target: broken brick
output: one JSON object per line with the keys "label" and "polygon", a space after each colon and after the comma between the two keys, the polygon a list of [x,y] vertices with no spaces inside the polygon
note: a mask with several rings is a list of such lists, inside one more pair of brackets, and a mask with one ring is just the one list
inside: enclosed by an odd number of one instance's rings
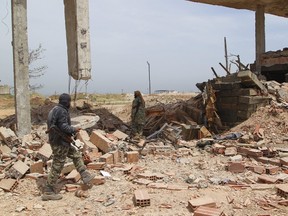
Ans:
{"label": "broken brick", "polygon": [[117,138],[121,140],[125,140],[128,136],[128,135],[124,133],[119,130],[115,130],[117,131],[113,132],[113,135],[117,137]]}
{"label": "broken brick", "polygon": [[167,189],[168,185],[165,183],[159,183],[155,182],[157,183],[151,183],[147,185],[148,188],[163,189]]}
{"label": "broken brick", "polygon": [[30,173],[38,173],[43,174],[44,172],[43,168],[44,164],[42,160],[38,160],[40,161],[34,162],[30,165]]}
{"label": "broken brick", "polygon": [[97,130],[93,130],[90,137],[90,141],[98,148],[105,153],[107,153],[111,151],[111,141],[102,134],[101,131]]}
{"label": "broken brick", "polygon": [[154,182],[148,179],[140,178],[139,179],[135,179],[134,178],[133,183],[136,183],[142,185],[147,185],[151,183],[152,183]]}
{"label": "broken brick", "polygon": [[109,153],[113,155],[113,162],[114,164],[121,163],[119,151],[117,150],[109,152]]}
{"label": "broken brick", "polygon": [[68,192],[73,192],[79,189],[80,188],[82,187],[80,185],[70,184],[65,184],[65,190]]}
{"label": "broken brick", "polygon": [[189,200],[188,203],[188,207],[193,211],[197,210],[195,209],[201,206],[211,207],[213,207],[211,208],[216,207],[216,203],[215,202],[212,198],[208,197],[200,197],[202,198],[197,198]]}
{"label": "broken brick", "polygon": [[47,143],[45,143],[39,150],[36,156],[37,158],[41,160],[45,163],[49,160],[52,154],[52,150],[50,145]]}
{"label": "broken brick", "polygon": [[279,178],[276,178],[263,174],[259,176],[258,177],[258,181],[264,183],[270,184],[274,184],[277,183],[278,179]]}
{"label": "broken brick", "polygon": [[81,176],[79,172],[75,169],[71,171],[71,172],[64,178],[67,179],[71,180],[76,183],[77,182],[81,179]]}
{"label": "broken brick", "polygon": [[280,158],[281,167],[283,165],[288,166],[288,157],[283,157],[285,158]]}
{"label": "broken brick", "polygon": [[73,163],[74,162],[68,162],[70,163],[66,163],[63,168],[61,172],[63,174],[67,174],[71,172],[71,171],[75,169],[75,167]]}
{"label": "broken brick", "polygon": [[281,167],[275,166],[267,166],[266,169],[266,174],[274,175],[277,174],[280,168]]}
{"label": "broken brick", "polygon": [[103,170],[105,167],[106,163],[104,162],[93,162],[88,164],[87,165],[88,170],[89,169],[98,170]]}
{"label": "broken brick", "polygon": [[215,208],[213,208],[205,206],[200,206],[195,210],[193,215],[196,216],[224,216],[223,210]]}
{"label": "broken brick", "polygon": [[137,151],[130,151],[132,152],[128,152],[126,153],[127,159],[127,163],[135,163],[139,161],[139,152]]}
{"label": "broken brick", "polygon": [[227,148],[226,148],[224,153],[226,157],[227,156],[232,156],[237,155],[237,148],[235,147],[229,147]]}
{"label": "broken brick", "polygon": [[252,170],[256,173],[258,174],[262,174],[266,173],[266,170],[264,166],[254,166],[253,168],[252,166]]}
{"label": "broken brick", "polygon": [[278,185],[276,186],[277,190],[277,195],[278,195],[285,198],[286,199],[288,199],[288,184],[280,184],[282,185]]}
{"label": "broken brick", "polygon": [[227,167],[227,170],[234,173],[239,173],[244,172],[245,168],[245,167],[242,162],[230,162]]}
{"label": "broken brick", "polygon": [[11,152],[11,150],[8,146],[4,145],[0,145],[0,153],[3,154],[10,154]]}
{"label": "broken brick", "polygon": [[96,185],[100,185],[105,183],[105,181],[106,181],[104,176],[96,176],[92,179],[91,184]]}
{"label": "broken brick", "polygon": [[219,154],[223,154],[225,151],[226,146],[225,148],[225,146],[217,143],[216,143],[212,145],[212,149],[214,153]]}
{"label": "broken brick", "polygon": [[88,133],[86,133],[88,132],[84,130],[80,130],[78,134],[77,132],[77,139],[79,139],[83,144],[84,142],[84,147],[83,151],[88,151],[86,150],[90,151],[91,150],[98,151],[98,149],[91,141],[90,143],[90,138]]}
{"label": "broken brick", "polygon": [[134,195],[134,199],[136,206],[142,206],[140,207],[149,206],[151,204],[149,195],[146,190],[135,190]]}
{"label": "broken brick", "polygon": [[101,162],[105,162],[107,164],[113,164],[113,155],[109,153],[107,153],[103,155],[99,158],[100,163]]}
{"label": "broken brick", "polygon": [[254,157],[262,157],[263,156],[263,152],[259,150],[255,149],[248,149],[247,152],[247,156]]}

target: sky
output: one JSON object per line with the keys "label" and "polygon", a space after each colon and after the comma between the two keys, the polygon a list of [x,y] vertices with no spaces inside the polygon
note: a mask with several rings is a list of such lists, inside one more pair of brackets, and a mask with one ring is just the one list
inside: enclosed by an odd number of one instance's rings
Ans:
{"label": "sky", "polygon": [[[219,66],[219,62],[225,63],[224,52],[224,37],[227,37],[228,54],[240,55],[241,60],[244,64],[253,63],[255,59],[255,13],[247,10],[239,10],[190,2],[182,0],[90,0],[90,33],[91,47],[92,79],[86,84],[81,80],[77,91],[92,93],[132,93],[135,89],[147,94],[149,88],[148,69],[147,60],[150,64],[151,85],[152,93],[156,90],[175,90],[181,92],[199,91],[194,84],[215,78],[211,69],[213,66],[219,75],[225,75],[224,70]],[[63,0],[27,0],[29,49],[36,49],[40,43],[45,50],[42,58],[35,64],[48,66],[45,74],[39,78],[31,80],[31,84],[42,84],[43,88],[37,91],[47,96],[56,93],[68,92],[69,83]],[[0,85],[6,84],[13,87],[13,72],[11,18],[11,9],[10,0],[0,0]],[[266,14],[266,50],[278,50],[287,47],[288,29],[288,19]],[[71,91],[75,86],[75,81],[71,82]],[[232,72],[237,69],[232,65]]]}

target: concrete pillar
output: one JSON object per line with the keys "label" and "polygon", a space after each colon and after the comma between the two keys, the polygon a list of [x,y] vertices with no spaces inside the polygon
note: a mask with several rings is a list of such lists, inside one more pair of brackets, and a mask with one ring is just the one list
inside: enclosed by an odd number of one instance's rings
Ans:
{"label": "concrete pillar", "polygon": [[64,0],[65,12],[66,36],[67,43],[68,65],[69,75],[78,80],[87,80],[91,78],[91,65],[90,42],[89,17],[89,0]]}
{"label": "concrete pillar", "polygon": [[261,74],[261,56],[264,52],[265,54],[265,6],[261,5],[257,5],[257,7],[255,15],[256,22],[255,23],[256,27],[255,25],[256,35],[255,33],[256,39],[256,43],[255,41],[256,47],[256,72],[257,74]]}
{"label": "concrete pillar", "polygon": [[26,134],[31,133],[31,122],[30,103],[29,80],[28,58],[29,54],[28,47],[27,22],[27,0],[11,0],[12,14],[12,38],[13,52],[14,74],[14,85],[15,103],[16,107],[15,109],[16,113],[17,127],[17,135],[21,137]]}

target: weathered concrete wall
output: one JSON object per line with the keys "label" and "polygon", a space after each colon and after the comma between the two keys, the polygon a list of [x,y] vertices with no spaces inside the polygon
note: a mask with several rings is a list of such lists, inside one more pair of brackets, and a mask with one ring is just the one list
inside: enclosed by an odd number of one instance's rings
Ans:
{"label": "weathered concrete wall", "polygon": [[14,82],[14,87],[16,108],[17,128],[17,133],[20,137],[31,132],[31,122],[30,105],[29,82],[28,56],[29,55],[28,48],[27,23],[27,0],[11,0],[12,14],[12,26],[13,42]]}
{"label": "weathered concrete wall", "polygon": [[91,78],[91,64],[90,43],[89,20],[89,0],[64,0],[65,10],[66,35],[67,42],[68,64],[69,75],[71,75],[74,79],[79,80],[87,80]]}

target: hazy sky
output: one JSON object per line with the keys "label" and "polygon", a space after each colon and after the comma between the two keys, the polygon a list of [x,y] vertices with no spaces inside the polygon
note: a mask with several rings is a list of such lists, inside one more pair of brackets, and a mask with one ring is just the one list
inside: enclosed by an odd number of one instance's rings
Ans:
{"label": "hazy sky", "polygon": [[[88,83],[88,93],[110,93],[131,92],[138,89],[144,93],[148,93],[148,73],[147,60],[151,65],[151,76],[152,90],[165,89],[183,91],[196,91],[195,83],[214,78],[210,66],[214,67],[219,75],[226,75],[218,63],[224,63],[224,51],[223,38],[227,36],[228,52],[234,54],[239,54],[243,63],[247,64],[253,62],[255,58],[255,25],[254,12],[207,5],[188,2],[184,0],[90,0],[90,26],[92,65],[92,79]],[[41,43],[46,50],[43,59],[38,62],[39,65],[43,64],[48,66],[46,74],[40,78],[31,82],[45,85],[39,92],[47,95],[55,93],[68,92],[68,84],[67,59],[63,0],[28,0],[28,23],[29,45],[30,49],[36,48]],[[13,69],[11,39],[11,9],[10,0],[0,0],[0,84],[7,84],[13,86]],[[277,50],[288,46],[288,19],[266,14],[266,50]],[[81,91],[85,91],[85,86],[83,80],[80,84]]]}

